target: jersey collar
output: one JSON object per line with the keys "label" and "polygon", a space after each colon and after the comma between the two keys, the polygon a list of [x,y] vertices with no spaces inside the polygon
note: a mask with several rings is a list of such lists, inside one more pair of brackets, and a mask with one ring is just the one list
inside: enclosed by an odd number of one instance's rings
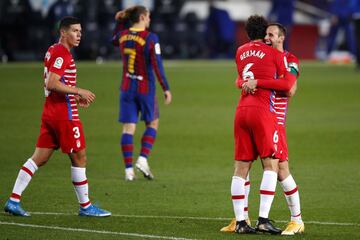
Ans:
{"label": "jersey collar", "polygon": [[131,28],[128,30],[138,32],[146,30],[143,28]]}

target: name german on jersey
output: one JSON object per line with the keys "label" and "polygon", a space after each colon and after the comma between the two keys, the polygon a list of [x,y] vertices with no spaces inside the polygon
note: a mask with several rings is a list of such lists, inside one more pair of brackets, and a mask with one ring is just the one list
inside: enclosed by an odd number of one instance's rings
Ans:
{"label": "name german on jersey", "polygon": [[125,34],[127,35],[122,36],[119,41],[120,41],[120,44],[124,42],[125,41],[130,41],[128,40],[134,41],[141,45],[142,46],[146,43],[144,39],[142,37],[135,35]]}
{"label": "name german on jersey", "polygon": [[259,58],[262,59],[265,55],[265,53],[259,50],[258,51],[254,50],[250,50],[243,52],[240,56],[240,60],[242,60],[248,57],[254,56]]}

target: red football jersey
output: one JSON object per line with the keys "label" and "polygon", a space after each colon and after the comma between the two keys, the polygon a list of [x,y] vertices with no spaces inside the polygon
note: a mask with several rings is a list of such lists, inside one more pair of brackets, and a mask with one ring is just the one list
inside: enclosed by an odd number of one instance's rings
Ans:
{"label": "red football jersey", "polygon": [[[51,72],[55,73],[61,76],[60,81],[64,84],[71,87],[76,87],[76,66],[70,51],[61,44],[55,44],[50,46],[45,56],[44,61],[44,75],[45,87],[48,80],[49,74]],[[70,120],[79,121],[79,118],[76,100],[74,94],[67,94],[55,92],[50,91],[45,88],[45,93],[46,99],[43,110],[42,119],[51,120]]]}
{"label": "red football jersey", "polygon": [[[280,125],[285,125],[289,98],[282,92],[280,92],[276,91],[276,93],[274,99],[273,98],[275,113],[276,113],[277,123]],[[298,78],[299,74],[299,61],[297,57],[291,53],[287,51],[286,51],[282,54],[284,54],[288,68],[290,68],[290,72],[295,74],[296,73]]]}
{"label": "red football jersey", "polygon": [[[284,75],[286,71],[286,67],[283,54],[274,48],[269,46],[262,42],[256,41],[252,41],[239,47],[236,54],[236,61],[238,73],[241,78],[245,80],[252,79],[257,79],[272,80],[280,76]],[[238,106],[254,106],[269,109],[273,112],[273,104],[272,99],[275,95],[275,91],[258,88],[255,94],[246,94],[242,91]]]}

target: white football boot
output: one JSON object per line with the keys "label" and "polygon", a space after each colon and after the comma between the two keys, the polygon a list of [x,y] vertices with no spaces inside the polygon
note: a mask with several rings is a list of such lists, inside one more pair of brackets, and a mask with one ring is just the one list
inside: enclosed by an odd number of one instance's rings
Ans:
{"label": "white football boot", "polygon": [[143,173],[144,177],[148,179],[148,180],[152,180],[154,177],[150,170],[150,168],[148,164],[147,159],[145,157],[139,156],[138,161],[137,159],[136,165],[135,165],[137,169]]}
{"label": "white football boot", "polygon": [[129,168],[125,168],[125,180],[127,181],[131,181],[135,180],[135,173],[133,168],[131,167]]}

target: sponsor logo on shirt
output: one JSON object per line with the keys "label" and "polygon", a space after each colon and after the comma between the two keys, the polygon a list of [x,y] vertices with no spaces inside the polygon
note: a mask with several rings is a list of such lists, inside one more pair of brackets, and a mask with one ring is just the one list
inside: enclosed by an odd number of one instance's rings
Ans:
{"label": "sponsor logo on shirt", "polygon": [[59,57],[57,58],[56,59],[53,66],[58,69],[61,69],[63,62],[63,58]]}

